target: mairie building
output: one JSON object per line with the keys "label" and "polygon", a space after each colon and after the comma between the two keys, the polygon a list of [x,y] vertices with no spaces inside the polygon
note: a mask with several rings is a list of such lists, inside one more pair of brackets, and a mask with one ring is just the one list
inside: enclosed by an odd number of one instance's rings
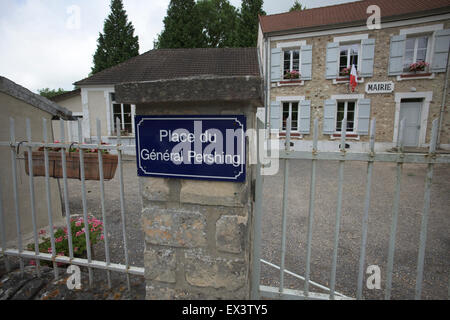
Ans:
{"label": "mairie building", "polygon": [[[446,0],[369,0],[259,17],[258,49],[265,81],[265,110],[260,110],[264,115],[272,137],[280,137],[282,146],[286,135],[287,119],[291,121],[291,139],[295,150],[311,150],[314,118],[319,118],[319,150],[338,150],[342,133],[345,129],[348,152],[368,151],[369,147],[370,121],[376,118],[375,151],[388,151],[397,145],[400,123],[404,119],[404,145],[416,150],[429,146],[433,119],[439,119],[439,149],[450,149],[450,116],[447,107],[450,99],[447,80],[450,33],[450,2]],[[350,85],[350,72],[353,65],[356,70],[357,82],[354,88]],[[345,117],[347,121],[346,129],[341,126]]]}

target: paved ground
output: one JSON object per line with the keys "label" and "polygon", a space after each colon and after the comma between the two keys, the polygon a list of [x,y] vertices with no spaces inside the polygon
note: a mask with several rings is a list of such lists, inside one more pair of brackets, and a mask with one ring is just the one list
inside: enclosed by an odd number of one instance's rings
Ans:
{"label": "paved ground", "polygon": [[[414,291],[425,174],[425,165],[405,165],[397,239],[392,294],[394,299],[410,299],[414,297]],[[450,166],[435,166],[425,265],[423,299],[447,299],[450,267],[450,238],[449,234],[450,220]],[[337,291],[355,298],[365,189],[366,163],[346,163],[342,222],[337,271]],[[328,286],[330,275],[337,193],[337,162],[319,162],[317,169],[317,185],[311,265],[311,280]],[[366,259],[368,265],[378,265],[382,273],[382,289],[384,289],[386,264],[395,176],[395,164],[375,164]],[[286,268],[301,275],[305,273],[305,250],[307,223],[310,173],[310,161],[295,160],[290,163],[289,197]],[[278,265],[280,260],[282,186],[282,166],[278,175],[264,178],[264,213],[262,235],[262,258]],[[130,157],[124,164],[124,174],[127,235],[130,265],[143,266],[143,235],[140,229],[140,215],[141,209],[135,163]],[[118,173],[112,181],[105,182],[107,220],[112,262],[125,263],[121,220]],[[100,190],[98,181],[86,181],[88,212],[101,219]],[[70,208],[72,214],[82,214],[81,183],[72,179],[69,184],[70,192]],[[264,265],[262,269],[262,284],[278,286],[279,271]],[[133,277],[133,290],[128,297],[143,298],[145,289],[142,277]],[[284,286],[296,289],[303,289],[303,282],[286,274]],[[363,294],[366,299],[383,299],[383,290],[365,290]],[[116,291],[125,286],[125,276],[113,273]],[[104,244],[96,244],[94,259],[104,260]],[[104,271],[96,271],[98,288],[106,288]],[[120,293],[122,298],[128,298],[119,291],[106,295],[113,298],[116,293]],[[93,298],[103,299],[100,294],[91,293]]]}

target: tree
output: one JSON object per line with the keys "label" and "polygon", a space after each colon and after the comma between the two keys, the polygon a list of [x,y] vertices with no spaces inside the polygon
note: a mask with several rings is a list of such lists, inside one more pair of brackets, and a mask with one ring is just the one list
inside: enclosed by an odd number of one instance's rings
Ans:
{"label": "tree", "polygon": [[154,43],[155,48],[159,49],[164,48],[197,48],[205,46],[205,39],[203,33],[203,29],[198,9],[194,0],[171,0],[164,21],[164,30],[158,35],[158,39]]}
{"label": "tree", "polygon": [[295,0],[294,4],[293,5],[290,9],[289,12],[296,11],[301,11],[306,9],[306,7],[301,4],[298,0]]}
{"label": "tree", "polygon": [[122,0],[112,0],[110,6],[111,12],[104,23],[103,33],[99,34],[97,49],[93,57],[94,65],[92,69],[92,75],[103,70],[116,65],[133,57],[139,55],[139,49],[138,36],[134,36],[134,28],[131,22],[128,22],[128,18],[125,9],[124,11]]}
{"label": "tree", "polygon": [[256,47],[257,42],[258,28],[258,15],[267,15],[262,8],[263,6],[263,0],[243,0],[241,6],[239,17],[239,47]]}
{"label": "tree", "polygon": [[67,91],[62,88],[60,88],[56,90],[54,89],[45,88],[41,89],[38,89],[38,91],[40,95],[45,97],[45,98],[49,99],[60,94],[67,92]]}
{"label": "tree", "polygon": [[206,47],[235,47],[238,43],[238,13],[235,7],[230,4],[228,0],[200,0],[197,5],[200,16],[204,39]]}

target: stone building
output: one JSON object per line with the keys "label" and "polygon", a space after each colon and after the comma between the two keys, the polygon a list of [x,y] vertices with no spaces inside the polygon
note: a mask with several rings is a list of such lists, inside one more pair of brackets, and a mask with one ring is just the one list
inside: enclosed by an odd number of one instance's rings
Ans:
{"label": "stone building", "polygon": [[[450,3],[445,0],[420,1],[416,0],[373,0],[355,2],[260,17],[258,41],[258,49],[261,57],[265,80],[267,121],[273,136],[285,137],[286,119],[291,116],[292,136],[295,150],[311,150],[313,119],[319,117],[319,150],[337,150],[340,143],[342,120],[347,117],[346,134],[350,151],[368,151],[370,119],[376,118],[376,151],[385,151],[395,146],[398,136],[400,119],[406,119],[404,145],[412,147],[427,147],[430,138],[432,120],[440,118],[440,148],[450,149],[450,117],[447,106],[450,97],[445,92],[450,35]],[[349,82],[349,72],[354,64],[358,77],[356,88],[352,92]],[[379,27],[373,24],[376,20],[369,18],[379,10],[382,22]]]}

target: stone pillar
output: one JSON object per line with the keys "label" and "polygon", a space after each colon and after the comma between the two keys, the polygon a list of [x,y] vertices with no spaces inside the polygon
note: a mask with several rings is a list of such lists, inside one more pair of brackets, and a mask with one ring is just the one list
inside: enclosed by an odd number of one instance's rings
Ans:
{"label": "stone pillar", "polygon": [[[244,183],[213,181],[206,181],[169,178],[139,177],[141,197],[143,201],[142,224],[145,236],[145,251],[144,255],[147,299],[249,299],[251,288],[251,268],[253,245],[252,227],[254,204],[254,169],[249,165],[248,144],[247,140],[246,171],[246,178]],[[197,78],[123,84],[116,86],[116,99],[122,102],[136,104],[136,115],[215,115],[238,114],[245,115],[247,120],[247,128],[255,128],[256,116],[256,108],[262,106],[262,80],[258,77],[247,77],[207,78]]]}

